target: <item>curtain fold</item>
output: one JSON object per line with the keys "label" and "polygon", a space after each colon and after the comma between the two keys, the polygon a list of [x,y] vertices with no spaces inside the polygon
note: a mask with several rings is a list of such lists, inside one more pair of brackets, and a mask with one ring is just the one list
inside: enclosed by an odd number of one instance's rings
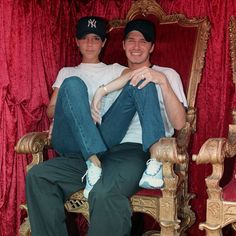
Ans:
{"label": "curtain fold", "polygon": [[[19,138],[27,132],[44,130],[48,129],[49,121],[46,116],[45,111],[52,91],[51,86],[59,69],[63,66],[76,65],[80,60],[74,39],[74,26],[79,17],[91,14],[102,16],[108,19],[124,18],[133,1],[129,0],[36,0],[30,1],[24,0],[1,0],[0,5],[0,124],[0,236],[17,236],[21,218],[19,205],[25,201],[25,168],[30,159],[22,155],[15,155],[14,146]],[[191,152],[196,154],[206,139],[210,137],[227,137],[228,125],[231,120],[230,108],[235,107],[234,88],[230,63],[229,44],[229,19],[231,15],[236,16],[236,2],[232,0],[156,0],[167,13],[182,13],[189,17],[208,17],[211,23],[211,33],[206,54],[206,60],[197,98],[198,117],[197,124],[197,131],[193,139]],[[196,165],[190,161],[189,177],[190,181],[190,191],[198,195],[192,202],[193,208],[197,215],[197,222],[190,230],[188,235],[204,235],[198,228],[197,224],[205,220],[205,203],[206,195],[204,178],[210,173],[210,167],[206,165]]]}

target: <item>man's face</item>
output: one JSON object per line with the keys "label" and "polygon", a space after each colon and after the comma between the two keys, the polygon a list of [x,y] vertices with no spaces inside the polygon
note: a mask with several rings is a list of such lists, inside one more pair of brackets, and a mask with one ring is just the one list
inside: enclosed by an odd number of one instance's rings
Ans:
{"label": "man's face", "polygon": [[138,31],[131,31],[126,38],[123,43],[123,47],[125,51],[128,61],[129,66],[134,66],[138,67],[143,66],[149,66],[150,62],[149,61],[150,54],[153,50],[154,49],[154,45],[150,42],[147,42],[144,37],[143,34]]}

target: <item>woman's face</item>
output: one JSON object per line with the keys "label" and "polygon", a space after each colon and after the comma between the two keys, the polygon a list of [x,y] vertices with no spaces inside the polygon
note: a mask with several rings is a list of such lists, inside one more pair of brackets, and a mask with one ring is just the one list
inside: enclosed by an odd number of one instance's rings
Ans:
{"label": "woman's face", "polygon": [[85,63],[98,63],[99,61],[99,55],[101,51],[101,50],[105,44],[105,39],[103,43],[101,39],[98,35],[90,33],[90,34],[85,35],[82,39],[76,39],[77,45],[78,46],[83,58],[82,57],[82,62]]}

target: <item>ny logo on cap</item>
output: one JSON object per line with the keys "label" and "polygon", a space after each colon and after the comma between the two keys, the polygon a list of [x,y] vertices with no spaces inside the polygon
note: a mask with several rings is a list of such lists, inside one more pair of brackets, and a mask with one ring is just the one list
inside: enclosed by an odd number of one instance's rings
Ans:
{"label": "ny logo on cap", "polygon": [[94,19],[89,19],[88,22],[88,27],[95,28],[96,28],[96,20]]}

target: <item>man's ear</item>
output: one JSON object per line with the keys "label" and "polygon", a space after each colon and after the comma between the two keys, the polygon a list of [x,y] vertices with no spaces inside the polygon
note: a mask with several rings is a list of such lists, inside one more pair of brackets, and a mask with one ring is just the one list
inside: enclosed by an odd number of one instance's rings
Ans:
{"label": "man's ear", "polygon": [[125,41],[123,39],[122,43],[124,51],[125,49]]}
{"label": "man's ear", "polygon": [[153,43],[149,51],[150,55],[154,50],[155,46],[155,44]]}
{"label": "man's ear", "polygon": [[107,40],[107,38],[105,38],[102,44],[102,49],[104,47]]}

